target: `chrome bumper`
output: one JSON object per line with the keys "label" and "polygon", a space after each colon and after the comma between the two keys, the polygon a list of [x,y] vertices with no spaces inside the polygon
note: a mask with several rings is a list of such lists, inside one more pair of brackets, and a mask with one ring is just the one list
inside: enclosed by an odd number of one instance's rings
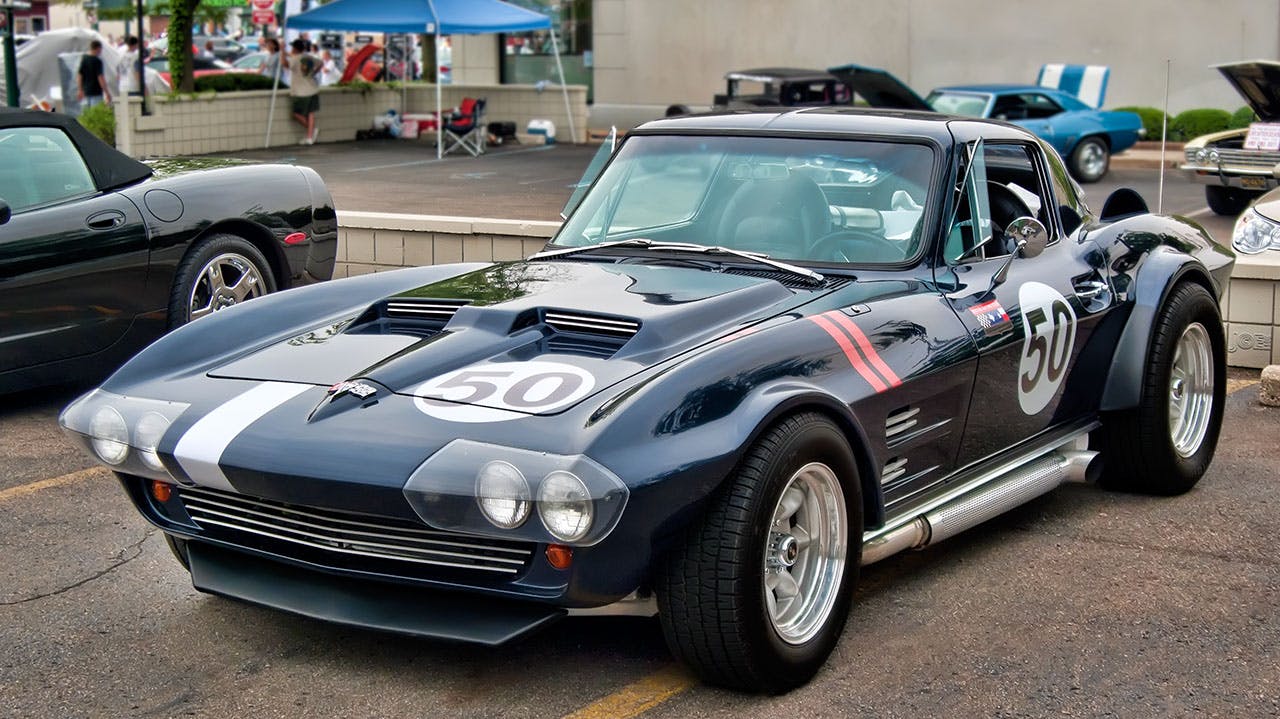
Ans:
{"label": "chrome bumper", "polygon": [[1189,180],[1201,184],[1237,188],[1249,191],[1263,192],[1280,186],[1280,181],[1277,177],[1274,169],[1260,168],[1231,168],[1197,165],[1188,163],[1178,167]]}

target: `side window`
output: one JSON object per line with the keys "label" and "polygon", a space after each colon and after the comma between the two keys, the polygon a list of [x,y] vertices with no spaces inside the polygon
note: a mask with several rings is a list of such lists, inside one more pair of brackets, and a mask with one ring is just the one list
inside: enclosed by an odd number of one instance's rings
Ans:
{"label": "side window", "polygon": [[17,214],[28,209],[52,204],[94,192],[95,186],[87,167],[71,140],[62,130],[54,128],[19,128],[0,129],[0,195]]}
{"label": "side window", "polygon": [[983,140],[965,146],[961,169],[962,177],[944,249],[944,257],[949,264],[984,258],[992,236],[992,227],[987,184]]}
{"label": "side window", "polygon": [[971,241],[960,211],[947,244],[946,259],[951,262],[989,259],[1008,255],[1013,249],[1011,240],[1004,231],[1013,221],[1022,217],[1035,217],[1053,232],[1049,214],[1056,206],[1045,188],[1029,147],[1015,143],[981,143],[974,164],[974,171],[969,173],[965,183],[966,203],[980,219]]}
{"label": "side window", "polygon": [[1080,225],[1084,216],[1089,215],[1089,210],[1084,200],[1084,193],[1070,176],[1063,161],[1052,146],[1042,140],[1039,143],[1047,164],[1048,173],[1056,201],[1057,213],[1061,221],[1063,231],[1068,234],[1073,233]]}
{"label": "side window", "polygon": [[1030,93],[1019,96],[1025,108],[1025,119],[1040,119],[1047,118],[1062,112],[1062,108],[1053,100],[1047,96],[1036,93]]}

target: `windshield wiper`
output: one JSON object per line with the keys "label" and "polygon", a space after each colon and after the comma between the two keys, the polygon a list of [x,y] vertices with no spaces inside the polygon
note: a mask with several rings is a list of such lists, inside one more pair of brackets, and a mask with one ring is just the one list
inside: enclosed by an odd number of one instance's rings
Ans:
{"label": "windshield wiper", "polygon": [[541,259],[564,256],[592,250],[613,247],[637,247],[654,251],[673,251],[706,254],[724,254],[766,265],[779,270],[802,277],[815,284],[820,284],[826,280],[822,274],[794,265],[776,260],[763,253],[743,251],[722,246],[709,246],[690,243],[672,242],[657,242],[644,238],[631,238],[586,246],[541,252],[533,255],[528,259]]}

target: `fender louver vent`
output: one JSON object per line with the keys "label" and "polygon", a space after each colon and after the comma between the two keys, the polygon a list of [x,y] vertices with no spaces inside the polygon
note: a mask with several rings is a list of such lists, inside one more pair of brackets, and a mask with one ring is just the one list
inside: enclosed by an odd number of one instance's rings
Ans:
{"label": "fender louver vent", "polygon": [[634,320],[590,314],[550,311],[544,311],[543,321],[556,332],[547,341],[547,351],[608,359],[618,352],[627,341],[639,331],[640,323]]}
{"label": "fender louver vent", "polygon": [[882,486],[889,486],[906,475],[907,469],[906,469],[908,460],[904,457],[890,459],[885,465],[882,471]]}
{"label": "fender louver vent", "polygon": [[469,302],[464,300],[445,300],[398,297],[380,302],[372,306],[355,322],[349,332],[373,334],[394,334],[429,338],[440,333],[460,308]]}
{"label": "fender louver vent", "polygon": [[886,420],[886,438],[892,440],[906,432],[918,424],[918,416],[920,412],[920,408],[913,408],[907,407],[896,411],[888,416]]}

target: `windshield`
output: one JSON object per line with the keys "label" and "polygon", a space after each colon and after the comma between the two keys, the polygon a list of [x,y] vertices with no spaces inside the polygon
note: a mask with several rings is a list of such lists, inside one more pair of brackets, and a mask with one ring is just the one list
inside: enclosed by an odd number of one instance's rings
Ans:
{"label": "windshield", "polygon": [[977,117],[984,117],[989,100],[989,95],[957,92],[934,91],[929,96],[926,101],[935,111],[946,114]]}
{"label": "windshield", "polygon": [[914,257],[919,247],[934,167],[933,151],[928,145],[896,141],[832,140],[768,137],[634,136],[628,139],[551,244],[560,247],[582,247],[621,239],[644,238],[659,242],[678,242],[763,253],[780,260],[850,263],[891,263]]}

